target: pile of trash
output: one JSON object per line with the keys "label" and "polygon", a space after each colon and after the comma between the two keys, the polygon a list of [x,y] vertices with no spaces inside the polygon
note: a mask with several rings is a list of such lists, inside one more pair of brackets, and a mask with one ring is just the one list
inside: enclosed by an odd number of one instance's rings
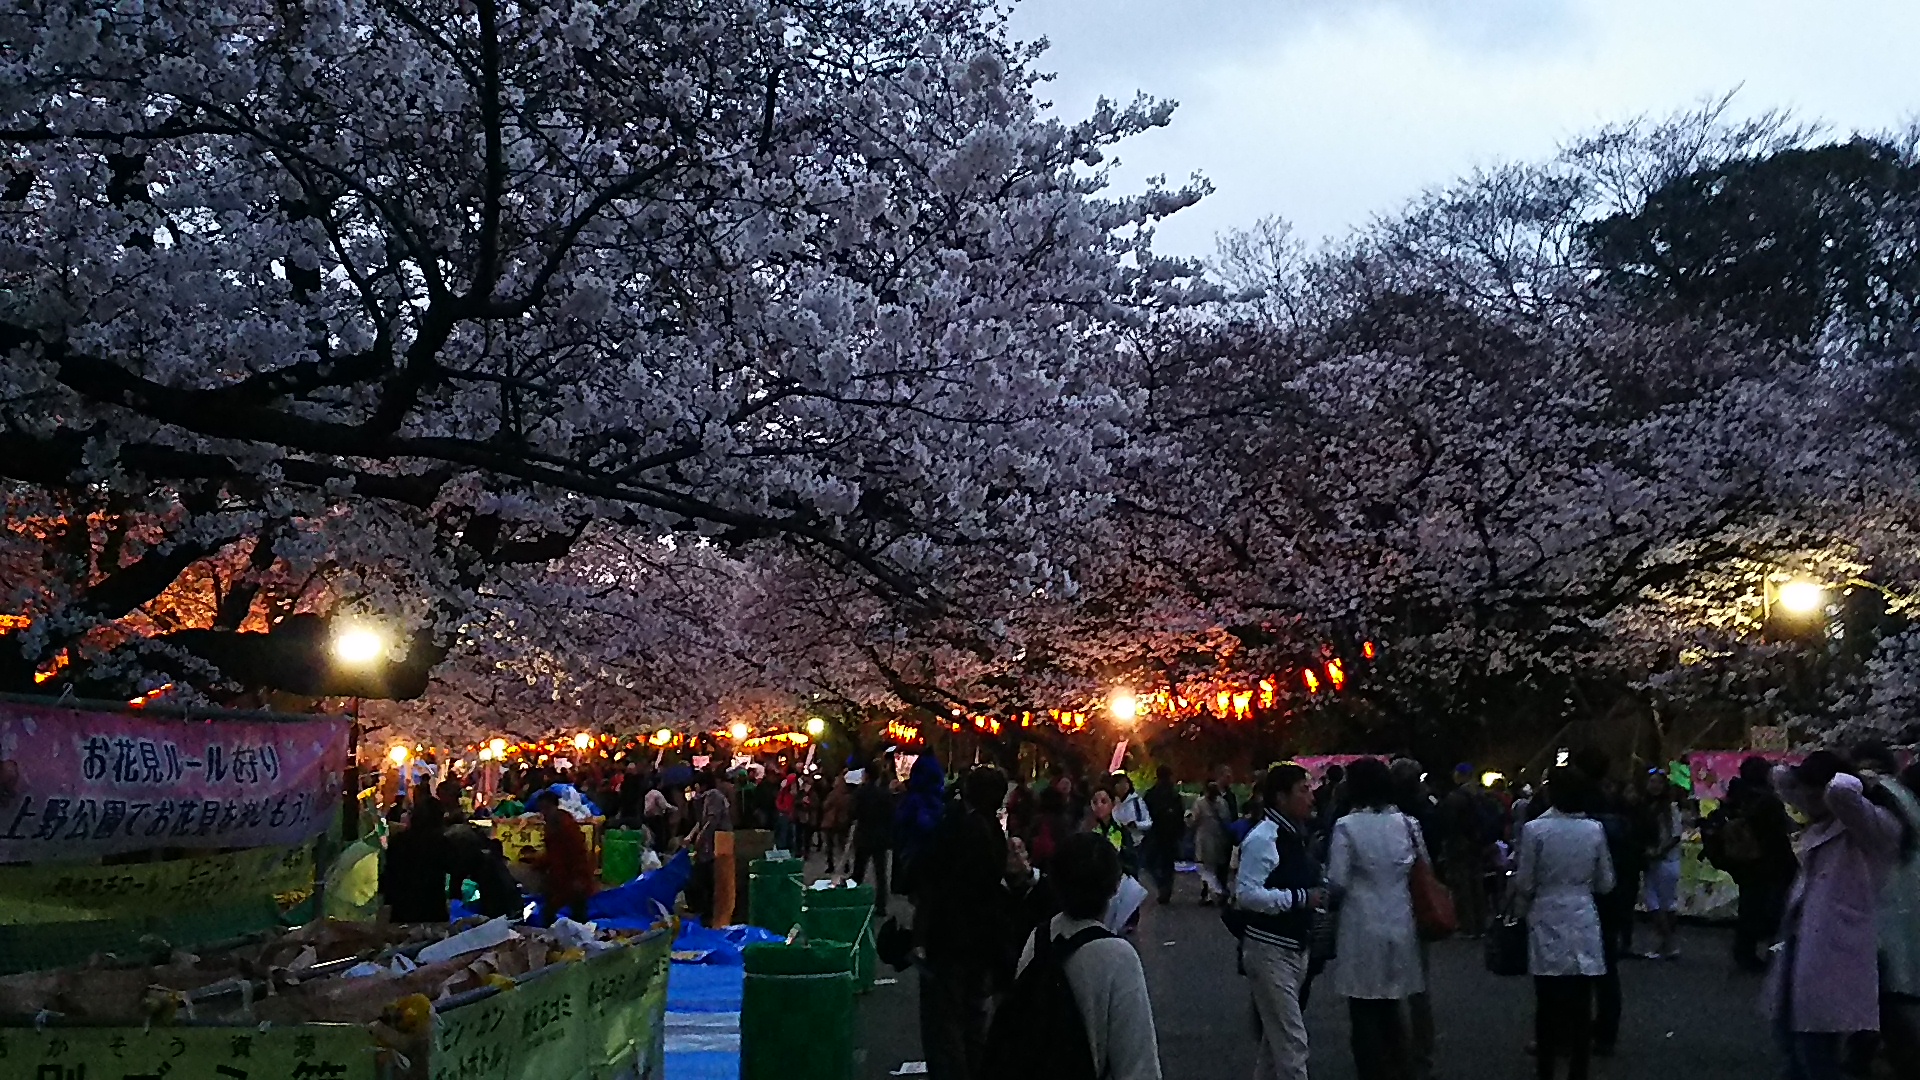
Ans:
{"label": "pile of trash", "polygon": [[0,1025],[57,1022],[63,1025],[145,1027],[186,1023],[240,1026],[321,1023],[365,1024],[382,1044],[399,1049],[426,1037],[436,1004],[485,987],[512,987],[518,979],[551,966],[577,962],[641,936],[645,930],[607,929],[563,919],[544,929],[507,919],[471,919],[451,924],[395,924],[322,921],[279,934],[195,953],[155,947],[164,954],[131,960],[101,955],[84,965],[0,978]]}

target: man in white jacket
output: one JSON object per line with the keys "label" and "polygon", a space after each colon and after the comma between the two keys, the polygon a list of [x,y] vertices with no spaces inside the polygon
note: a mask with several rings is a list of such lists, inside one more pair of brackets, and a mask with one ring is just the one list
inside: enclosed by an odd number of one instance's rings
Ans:
{"label": "man in white jacket", "polygon": [[1244,920],[1243,959],[1261,1026],[1255,1080],[1307,1080],[1308,1038],[1300,1000],[1308,969],[1308,950],[1315,911],[1325,908],[1327,897],[1319,867],[1308,846],[1304,825],[1314,809],[1311,777],[1304,768],[1288,761],[1269,768],[1263,790],[1266,817],[1243,840],[1234,898]]}

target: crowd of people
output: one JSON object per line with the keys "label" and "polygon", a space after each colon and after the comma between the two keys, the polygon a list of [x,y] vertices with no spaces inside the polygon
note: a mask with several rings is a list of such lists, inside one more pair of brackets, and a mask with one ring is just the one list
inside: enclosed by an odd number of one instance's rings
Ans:
{"label": "crowd of people", "polygon": [[[1101,1074],[1127,1078],[1159,1076],[1143,982],[1112,943],[1072,944],[1107,913],[1106,931],[1124,936],[1129,926],[1108,907],[1125,876],[1170,903],[1175,859],[1193,861],[1202,904],[1224,904],[1258,1019],[1256,1080],[1304,1079],[1310,1042],[1305,1005],[1319,977],[1348,1007],[1354,1070],[1364,1080],[1427,1080],[1433,1068],[1434,1024],[1428,985],[1431,941],[1452,934],[1517,941],[1535,992],[1533,1054],[1539,1076],[1585,1080],[1594,1057],[1612,1055],[1622,1035],[1620,965],[1630,959],[1677,963],[1682,845],[1697,828],[1706,856],[1739,886],[1734,962],[1768,974],[1762,997],[1792,1079],[1821,1080],[1855,1074],[1877,1055],[1899,1076],[1920,1076],[1920,801],[1885,749],[1864,746],[1849,754],[1820,752],[1789,768],[1753,757],[1704,820],[1682,777],[1657,769],[1626,778],[1600,752],[1577,752],[1531,787],[1483,782],[1465,765],[1437,781],[1414,760],[1361,759],[1317,778],[1295,763],[1271,765],[1240,790],[1222,768],[1184,796],[1165,767],[1143,793],[1124,774],[1089,781],[1056,767],[1029,787],[979,767],[954,784],[938,813],[939,767],[924,756],[905,786],[875,768],[855,796],[853,843],[872,869],[891,862],[894,892],[912,902],[914,955],[922,974],[922,1044],[933,1077],[988,1077],[995,1003],[1015,994],[1040,938],[1073,950],[1065,964]],[[1452,921],[1438,931],[1423,924],[1417,900],[1421,877],[1448,884]],[[1111,886],[1087,860],[1112,864]]]}
{"label": "crowd of people", "polygon": [[[1096,1077],[1153,1080],[1161,1071],[1140,959],[1126,939],[1140,902],[1118,911],[1129,879],[1140,897],[1173,902],[1176,862],[1191,860],[1202,904],[1221,906],[1258,1019],[1256,1080],[1300,1080],[1308,1075],[1306,1004],[1318,978],[1347,1005],[1355,1070],[1362,1080],[1427,1080],[1433,1067],[1434,1025],[1428,986],[1431,942],[1441,936],[1490,937],[1488,951],[1521,940],[1536,999],[1533,1052],[1540,1077],[1582,1079],[1622,1038],[1620,964],[1630,958],[1677,962],[1681,845],[1697,827],[1705,857],[1739,886],[1734,963],[1766,976],[1763,999],[1793,1080],[1832,1080],[1879,1056],[1896,1076],[1920,1076],[1920,778],[1881,746],[1820,752],[1788,767],[1752,757],[1704,819],[1680,778],[1658,769],[1627,779],[1600,752],[1576,752],[1530,788],[1483,782],[1464,764],[1437,780],[1415,761],[1362,758],[1317,778],[1290,761],[1264,768],[1243,788],[1223,766],[1185,794],[1164,766],[1142,792],[1125,773],[1087,779],[1056,766],[1028,785],[986,765],[949,778],[933,754],[920,754],[903,781],[888,758],[833,776],[706,769],[675,780],[640,769],[582,778],[614,826],[645,829],[662,854],[685,845],[696,861],[688,903],[701,914],[711,906],[717,834],[740,828],[766,828],[787,851],[822,858],[832,876],[873,884],[879,915],[904,917],[889,930],[896,962],[920,971],[923,1049],[934,1080],[1010,1075],[994,1055],[999,1026],[1046,1013],[1042,1006],[1002,1007],[1050,978],[1069,991],[1085,1037],[1063,1052],[1091,1056]],[[548,846],[531,867],[515,867],[497,843],[464,823],[472,798],[456,780],[417,790],[397,810],[382,889],[396,919],[446,919],[448,895],[471,880],[487,913],[517,911],[531,869],[550,916],[579,910],[592,883],[579,830],[554,794],[555,777],[528,770],[507,778],[496,813],[521,812],[523,796],[548,820]],[[1452,905],[1448,926],[1434,928],[1418,897],[1443,881]]]}

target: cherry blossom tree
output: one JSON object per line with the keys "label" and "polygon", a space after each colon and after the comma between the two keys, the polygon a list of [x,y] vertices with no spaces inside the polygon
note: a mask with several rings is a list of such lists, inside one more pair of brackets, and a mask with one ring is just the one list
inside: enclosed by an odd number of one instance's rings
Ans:
{"label": "cherry blossom tree", "polygon": [[40,633],[20,638],[29,670],[84,632],[150,602],[196,561],[304,546],[302,563],[357,578],[335,592],[452,634],[492,567],[560,553],[598,521],[636,538],[782,544],[902,603],[939,608],[959,564],[990,565],[1015,592],[1059,585],[1047,534],[1095,512],[1135,402],[1114,381],[1118,329],[1183,298],[1188,268],[1151,254],[1151,223],[1198,197],[1200,188],[1107,198],[1103,157],[1117,140],[1166,122],[1171,107],[1144,100],[1068,125],[1040,114],[1032,49],[1009,41],[1000,8],[983,0],[782,4],[477,0],[453,7],[402,0],[200,0],[97,9],[46,0],[0,12],[0,271],[1,471],[24,491],[135,503],[132,520],[167,523],[133,555],[91,565],[84,604],[61,583],[39,592]]}

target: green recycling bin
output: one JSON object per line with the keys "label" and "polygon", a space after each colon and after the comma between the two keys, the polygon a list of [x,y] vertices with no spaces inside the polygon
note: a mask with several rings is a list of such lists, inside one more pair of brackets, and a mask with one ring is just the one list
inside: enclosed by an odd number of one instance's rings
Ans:
{"label": "green recycling bin", "polygon": [[807,890],[799,924],[808,942],[832,942],[850,946],[853,950],[853,973],[856,992],[864,993],[872,989],[878,963],[873,887],[864,885],[820,890]]}
{"label": "green recycling bin", "polygon": [[855,1013],[851,950],[845,945],[816,943],[805,945],[751,945],[744,951],[744,980],[740,1024],[740,1080],[852,1080],[854,1073]]}
{"label": "green recycling bin", "polygon": [[622,885],[634,880],[640,875],[642,855],[647,841],[647,834],[643,831],[627,830],[609,830],[602,836],[602,857],[601,878],[603,883],[610,885]]}
{"label": "green recycling bin", "polygon": [[747,922],[785,937],[801,921],[804,887],[804,861],[797,859],[763,859],[754,861],[750,866]]}

